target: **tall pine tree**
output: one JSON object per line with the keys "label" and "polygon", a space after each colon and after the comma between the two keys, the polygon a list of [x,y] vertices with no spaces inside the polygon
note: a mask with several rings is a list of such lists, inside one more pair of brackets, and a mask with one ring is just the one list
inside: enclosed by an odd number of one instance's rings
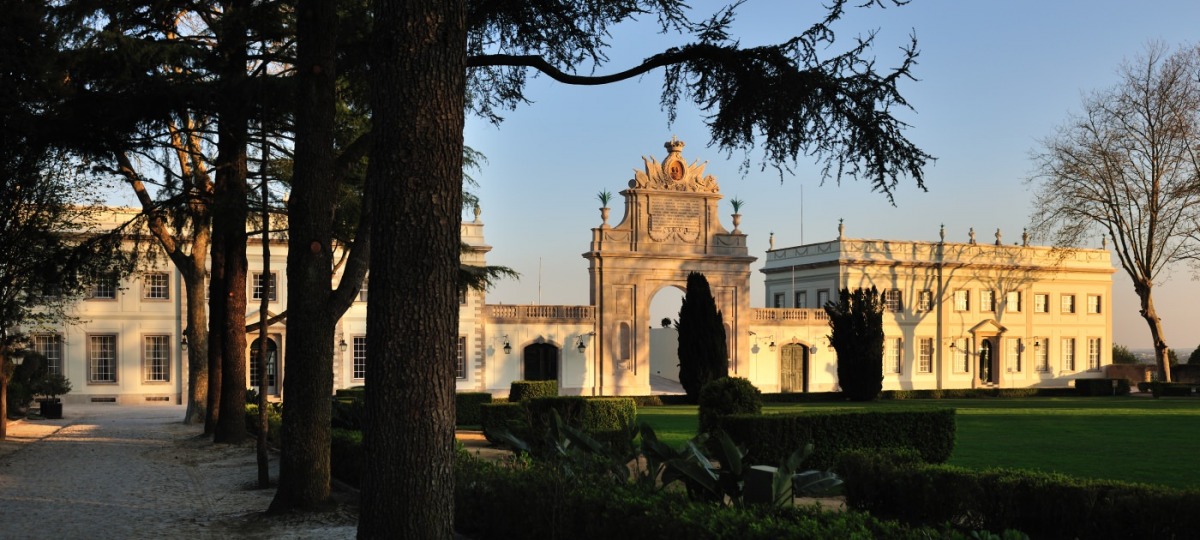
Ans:
{"label": "tall pine tree", "polygon": [[685,296],[682,303],[676,328],[678,336],[679,379],[691,403],[696,403],[703,386],[708,382],[728,376],[728,351],[722,313],[717,308],[707,278],[699,272],[691,272],[688,277]]}

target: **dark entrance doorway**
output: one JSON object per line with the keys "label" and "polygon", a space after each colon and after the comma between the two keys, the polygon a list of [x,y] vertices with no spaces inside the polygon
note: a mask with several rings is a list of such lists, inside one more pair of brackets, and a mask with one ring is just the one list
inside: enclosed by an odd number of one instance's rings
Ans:
{"label": "dark entrance doorway", "polygon": [[[277,380],[277,345],[275,340],[271,338],[267,338],[267,360],[266,364],[267,384],[267,395],[278,395]],[[257,390],[259,385],[259,371],[260,367],[259,356],[260,338],[253,340],[250,346],[250,355],[249,372],[250,382],[249,386]]]}
{"label": "dark entrance doorway", "polygon": [[807,392],[806,377],[808,362],[808,348],[799,344],[789,344],[781,347],[781,365],[780,369],[781,385],[781,392]]}
{"label": "dark entrance doorway", "polygon": [[527,346],[524,350],[523,360],[524,366],[524,380],[558,380],[558,361],[560,348],[546,343],[537,343]]}
{"label": "dark entrance doorway", "polygon": [[979,374],[981,382],[988,383],[995,383],[992,365],[992,361],[994,354],[993,347],[990,339],[981,339],[979,355]]}

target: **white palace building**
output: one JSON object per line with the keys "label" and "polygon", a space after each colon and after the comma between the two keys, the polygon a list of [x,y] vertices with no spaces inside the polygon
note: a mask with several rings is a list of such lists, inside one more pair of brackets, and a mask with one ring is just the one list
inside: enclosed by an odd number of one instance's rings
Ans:
{"label": "white palace building", "polygon": [[[690,271],[705,273],[725,321],[732,376],[746,377],[765,392],[821,392],[837,390],[836,354],[828,344],[828,318],[820,307],[842,288],[877,287],[886,299],[883,389],[938,389],[984,387],[1065,387],[1077,378],[1102,377],[1102,367],[1111,363],[1111,299],[1113,267],[1107,249],[1059,249],[1002,243],[998,231],[994,243],[957,243],[938,241],[870,240],[839,236],[829,241],[790,247],[770,247],[759,270],[765,281],[765,308],[750,307],[750,278],[758,258],[750,255],[736,213],[729,231],[718,220],[719,186],[699,162],[688,163],[682,156],[683,142],[672,140],[662,162],[648,157],[623,192],[624,216],[612,226],[606,208],[583,257],[589,261],[590,305],[489,305],[483,292],[471,291],[461,298],[456,389],[506,395],[513,380],[556,379],[563,395],[642,395],[658,392],[651,380],[677,379],[674,330],[651,328],[650,299],[664,287],[684,288]],[[186,394],[186,352],[181,339],[185,308],[180,275],[162,258],[159,266],[132,275],[117,286],[101,286],[76,306],[79,323],[63,327],[31,329],[33,345],[73,382],[66,402],[180,403]],[[365,384],[367,280],[358,300],[337,325],[334,353],[335,389]],[[273,241],[270,279],[263,280],[261,250],[251,243],[247,321],[257,321],[260,295],[268,294],[271,314],[286,310],[286,241]],[[285,320],[269,328],[269,395],[282,397]],[[461,224],[465,263],[483,265],[489,252],[478,210],[474,220]],[[253,378],[259,369],[256,334],[249,335],[246,358]]]}

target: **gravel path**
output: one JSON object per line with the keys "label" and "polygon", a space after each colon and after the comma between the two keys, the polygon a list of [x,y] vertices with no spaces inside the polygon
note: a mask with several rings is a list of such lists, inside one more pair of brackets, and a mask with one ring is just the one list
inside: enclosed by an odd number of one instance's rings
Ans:
{"label": "gravel path", "polygon": [[[64,420],[28,420],[9,424],[7,441],[0,442],[0,538],[303,538],[324,539],[355,538],[356,510],[343,502],[327,513],[263,516],[275,489],[256,490],[257,469],[253,445],[215,445],[198,435],[199,427],[181,425],[182,406],[67,405]],[[272,456],[271,479],[277,475],[277,456]]]}

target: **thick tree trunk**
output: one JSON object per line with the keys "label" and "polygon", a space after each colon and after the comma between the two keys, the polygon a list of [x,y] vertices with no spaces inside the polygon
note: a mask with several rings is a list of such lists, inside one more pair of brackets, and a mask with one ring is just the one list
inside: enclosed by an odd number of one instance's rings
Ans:
{"label": "thick tree trunk", "polygon": [[360,538],[451,538],[453,533],[454,399],[454,366],[458,313],[456,277],[459,265],[459,231],[461,215],[466,39],[464,2],[443,0],[401,1],[377,0],[375,6],[372,75],[373,145],[368,172],[369,196],[376,208],[387,211],[373,222],[371,257],[371,296],[368,306],[368,325],[366,393],[368,425],[363,436],[367,469],[364,475],[358,534]]}
{"label": "thick tree trunk", "polygon": [[202,265],[198,272],[192,277],[185,280],[185,289],[187,297],[186,329],[188,364],[188,388],[187,405],[183,422],[189,424],[205,422],[208,396],[208,349],[207,314],[204,283],[204,269]]}
{"label": "thick tree trunk", "polygon": [[[247,107],[247,32],[244,19],[248,8],[243,0],[236,0],[225,4],[218,34],[218,51],[222,60],[221,77],[223,97],[218,105],[218,140],[217,181],[214,196],[213,237],[219,233],[223,240],[221,257],[224,289],[222,298],[224,306],[223,320],[216,320],[216,328],[220,334],[221,384],[219,410],[214,435],[214,443],[240,443],[247,437],[244,415],[247,368],[245,324],[247,305],[246,301],[247,181],[248,112]],[[217,256],[214,249],[213,265],[217,264]]]}
{"label": "thick tree trunk", "polygon": [[1171,368],[1169,357],[1169,348],[1165,342],[1164,334],[1161,321],[1157,315],[1152,298],[1152,283],[1147,280],[1142,281],[1135,281],[1135,290],[1140,300],[1140,314],[1148,324],[1154,346],[1156,362],[1161,374],[1162,381],[1172,382]]}
{"label": "thick tree trunk", "polygon": [[8,378],[4,370],[4,365],[7,359],[0,355],[0,440],[5,440],[7,435],[7,402]]}
{"label": "thick tree trunk", "polygon": [[323,507],[330,497],[330,398],[333,393],[333,345],[336,322],[342,311],[332,311],[330,304],[333,256],[332,249],[333,214],[331,204],[335,199],[337,185],[333,169],[333,144],[335,99],[337,14],[334,3],[321,0],[305,1],[297,4],[297,38],[298,42],[296,142],[293,184],[289,201],[288,306],[289,314],[285,379],[288,383],[283,423],[278,490],[269,510],[279,512],[296,508],[313,509]]}

